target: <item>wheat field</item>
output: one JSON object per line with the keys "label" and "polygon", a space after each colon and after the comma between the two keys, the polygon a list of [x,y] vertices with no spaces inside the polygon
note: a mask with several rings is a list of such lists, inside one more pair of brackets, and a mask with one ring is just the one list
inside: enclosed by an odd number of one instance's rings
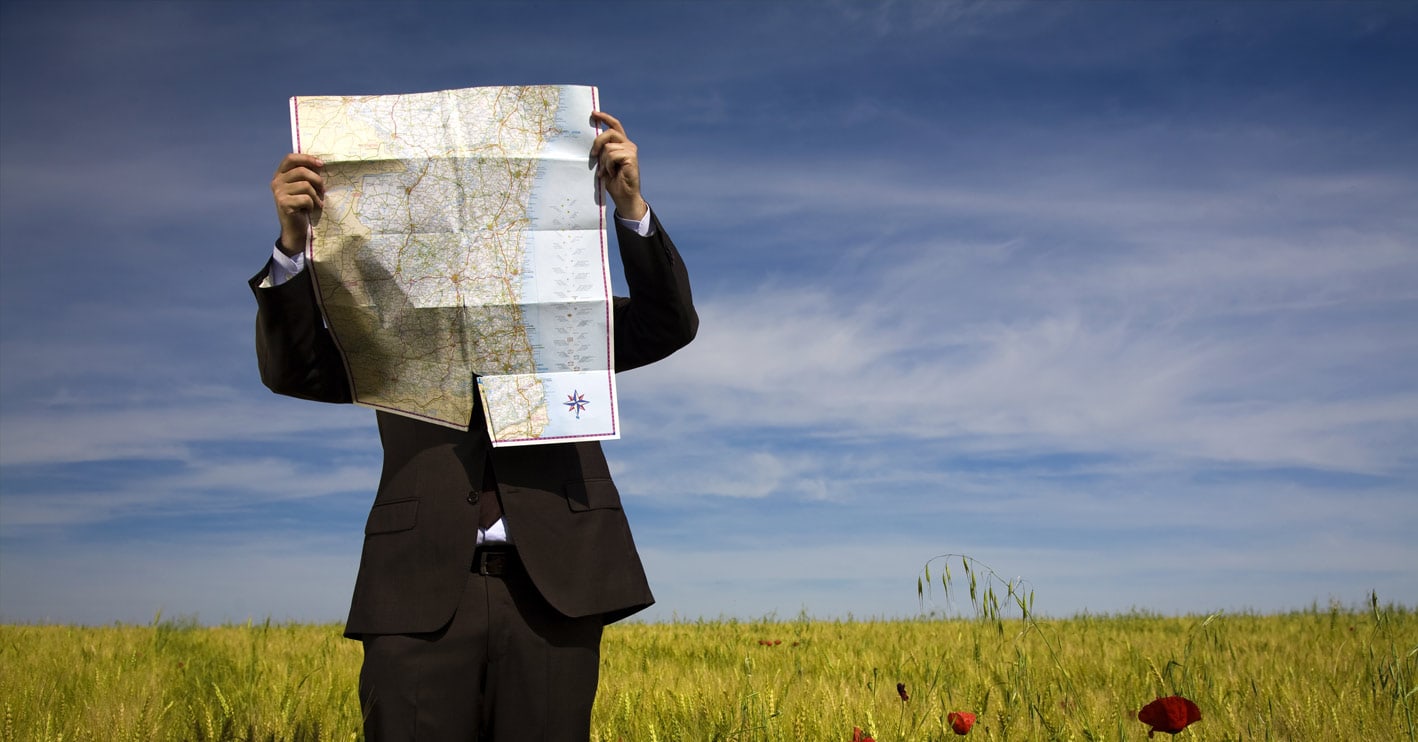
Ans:
{"label": "wheat field", "polygon": [[[1181,740],[1415,740],[1415,682],[1418,678],[1418,616],[1408,607],[1372,603],[1367,608],[1321,607],[1281,615],[1221,614],[1173,617],[1140,613],[1048,619],[1029,614],[1026,600],[1010,618],[984,589],[971,618],[931,616],[910,620],[727,620],[610,626],[605,635],[593,735],[595,740],[809,740],[816,741],[957,739],[946,716],[964,710],[978,717],[966,740],[1145,740],[1149,727],[1137,720],[1138,709],[1158,696],[1183,695],[1198,704],[1203,718],[1177,735]],[[7,742],[102,740],[359,740],[360,715],[355,690],[361,649],[340,636],[340,626],[268,623],[204,627],[193,621],[156,620],[151,624],[99,627],[0,625],[0,740]]]}

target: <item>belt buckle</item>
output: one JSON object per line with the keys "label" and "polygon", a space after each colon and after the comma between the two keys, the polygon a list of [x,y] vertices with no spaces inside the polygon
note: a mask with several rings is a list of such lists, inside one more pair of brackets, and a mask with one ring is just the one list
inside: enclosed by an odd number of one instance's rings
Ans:
{"label": "belt buckle", "polygon": [[479,575],[488,576],[488,559],[490,552],[485,549],[480,548],[475,552],[474,569]]}
{"label": "belt buckle", "polygon": [[475,553],[474,567],[480,576],[502,576],[506,571],[507,553],[501,550],[480,548]]}

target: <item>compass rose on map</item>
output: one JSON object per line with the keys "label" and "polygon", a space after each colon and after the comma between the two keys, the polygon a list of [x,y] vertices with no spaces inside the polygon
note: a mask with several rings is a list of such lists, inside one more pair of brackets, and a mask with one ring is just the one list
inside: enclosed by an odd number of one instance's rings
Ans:
{"label": "compass rose on map", "polygon": [[569,412],[575,412],[577,420],[580,420],[580,414],[589,404],[585,397],[574,389],[572,394],[568,396],[568,401],[563,403],[567,407]]}

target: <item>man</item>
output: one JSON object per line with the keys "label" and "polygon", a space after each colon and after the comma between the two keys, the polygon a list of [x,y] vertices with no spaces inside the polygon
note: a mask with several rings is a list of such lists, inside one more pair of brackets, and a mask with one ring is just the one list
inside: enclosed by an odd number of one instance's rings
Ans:
{"label": "man", "polygon": [[[364,548],[345,633],[364,642],[360,695],[368,740],[587,740],[597,680],[602,626],[649,606],[654,601],[599,443],[550,444],[491,449],[480,405],[463,431],[382,412],[376,414],[384,451],[383,473],[366,526]],[[327,402],[350,403],[351,391],[341,359],[321,318],[303,253],[309,222],[323,207],[322,161],[308,155],[288,154],[270,183],[282,232],[269,263],[250,283],[257,300],[256,345],[262,381],[276,393]],[[616,231],[630,297],[614,299],[614,348],[616,372],[661,360],[694,339],[698,324],[686,272],[678,252],[641,195],[637,148],[616,118],[597,111],[592,118],[605,127],[591,145],[602,183],[615,205]]]}

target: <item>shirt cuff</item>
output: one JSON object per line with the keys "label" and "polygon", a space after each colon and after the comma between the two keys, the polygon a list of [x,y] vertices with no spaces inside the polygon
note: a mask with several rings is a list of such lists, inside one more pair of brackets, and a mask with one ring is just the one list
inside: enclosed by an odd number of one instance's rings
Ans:
{"label": "shirt cuff", "polygon": [[651,219],[651,212],[647,205],[646,213],[638,220],[623,218],[616,212],[615,217],[617,223],[643,237],[651,237],[654,233],[653,225]]}
{"label": "shirt cuff", "polygon": [[271,268],[266,279],[261,284],[265,289],[283,284],[305,269],[305,252],[300,252],[293,256],[285,254],[279,247],[278,242],[272,253]]}

